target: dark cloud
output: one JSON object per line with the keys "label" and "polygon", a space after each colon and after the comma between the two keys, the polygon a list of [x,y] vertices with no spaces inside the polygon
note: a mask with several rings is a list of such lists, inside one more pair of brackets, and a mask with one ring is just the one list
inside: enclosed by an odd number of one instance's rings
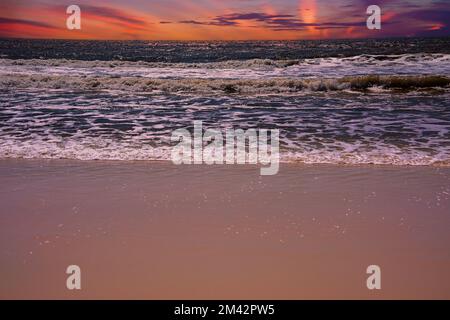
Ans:
{"label": "dark cloud", "polygon": [[0,17],[0,24],[19,24],[29,26],[39,27],[46,28],[57,29],[57,28],[49,24],[42,22],[30,20],[19,19],[15,19]]}
{"label": "dark cloud", "polygon": [[288,21],[294,18],[294,15],[280,14],[269,14],[257,12],[253,12],[249,13],[233,13],[215,17],[214,19],[215,23],[214,25],[222,25],[226,26],[233,25],[238,25],[237,21],[242,20],[246,20],[265,23],[268,24],[273,24],[277,20],[284,21]]}
{"label": "dark cloud", "polygon": [[82,8],[82,14],[86,13],[98,16],[109,18],[125,23],[143,26],[147,23],[143,20],[127,15],[128,14],[118,9],[107,7],[101,7],[88,5],[84,5],[80,8]]}
{"label": "dark cloud", "polygon": [[404,14],[401,16],[415,19],[429,22],[433,22],[448,23],[450,20],[450,9],[446,10],[438,9],[434,10],[422,10],[412,11]]}
{"label": "dark cloud", "polygon": [[301,30],[310,27],[317,27],[322,29],[331,28],[342,28],[354,26],[365,26],[366,22],[365,21],[349,22],[344,22],[340,23],[336,22],[306,23],[292,15],[288,14],[269,14],[257,12],[251,12],[249,13],[234,13],[218,16],[215,17],[208,21],[186,20],[178,22],[180,23],[200,25],[227,26],[239,26],[239,21],[245,20],[262,23],[264,27],[266,27],[275,31],[290,31]]}
{"label": "dark cloud", "polygon": [[178,23],[187,24],[201,25],[216,26],[236,26],[239,24],[233,21],[229,21],[224,19],[213,19],[212,21],[202,22],[203,21],[189,20],[178,21]]}
{"label": "dark cloud", "polygon": [[179,23],[191,24],[217,26],[239,26],[238,20],[247,20],[266,23],[270,23],[279,18],[291,18],[295,16],[291,15],[272,15],[263,13],[255,12],[251,13],[234,13],[223,15],[217,16],[208,21],[204,21],[190,20],[179,21]]}
{"label": "dark cloud", "polygon": [[185,20],[181,21],[178,21],[178,23],[184,24],[188,24],[203,25],[207,25],[210,23],[196,21],[194,20]]}
{"label": "dark cloud", "polygon": [[263,21],[267,21],[272,19],[283,18],[293,18],[296,16],[292,15],[283,14],[277,15],[269,14],[254,12],[252,13],[234,13],[220,16],[216,17],[216,19],[237,20],[250,20]]}
{"label": "dark cloud", "polygon": [[[258,23],[258,27],[263,27],[275,31],[298,31],[307,29],[313,27],[318,30],[329,29],[339,29],[352,27],[365,28],[367,16],[365,9],[368,6],[374,4],[378,5],[382,8],[382,12],[389,12],[389,15],[382,21],[382,25],[387,28],[383,34],[387,36],[391,33],[397,34],[400,31],[406,34],[424,34],[432,33],[436,35],[449,35],[450,7],[450,2],[442,1],[433,2],[427,5],[407,2],[398,0],[357,0],[354,4],[345,6],[345,12],[344,17],[340,11],[314,23],[306,23],[295,15],[289,14],[269,14],[258,12],[232,13],[216,16],[207,20],[191,20],[179,21],[179,23],[213,26],[241,26],[240,21],[246,20]],[[417,24],[413,21],[420,21],[436,25],[435,29],[419,30]]]}
{"label": "dark cloud", "polygon": [[[361,6],[367,7],[371,5],[377,5],[381,7],[385,5],[392,4],[396,4],[394,3],[399,2],[402,4],[408,6],[412,4],[405,4],[405,1],[391,0],[358,0],[358,1]],[[351,5],[354,6],[356,5]]]}
{"label": "dark cloud", "polygon": [[434,9],[416,10],[400,14],[396,18],[396,20],[414,20],[419,21],[426,22],[433,25],[438,27],[435,29],[419,30],[414,33],[418,36],[450,36],[450,28],[449,24],[450,20],[450,5],[446,3],[446,8],[441,8],[441,4]]}
{"label": "dark cloud", "polygon": [[391,20],[399,25],[399,28],[403,29],[405,33],[418,36],[450,36],[450,2],[446,1],[434,1],[427,4],[420,4],[416,3],[415,5],[408,4],[404,9],[397,12]]}

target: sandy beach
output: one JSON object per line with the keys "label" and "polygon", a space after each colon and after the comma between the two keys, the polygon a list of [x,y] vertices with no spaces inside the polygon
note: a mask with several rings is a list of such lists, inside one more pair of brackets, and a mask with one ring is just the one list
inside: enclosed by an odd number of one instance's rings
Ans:
{"label": "sandy beach", "polygon": [[[176,166],[168,162],[37,160],[0,160],[0,204],[0,299],[71,299],[75,298],[100,299],[421,299],[450,299],[450,215],[450,168],[440,167],[308,165],[283,164],[278,175],[262,177],[256,166],[188,166]],[[366,286],[366,267],[373,263],[382,268],[382,290],[369,291]],[[82,271],[82,290],[67,291],[65,269],[72,264],[79,265]]]}

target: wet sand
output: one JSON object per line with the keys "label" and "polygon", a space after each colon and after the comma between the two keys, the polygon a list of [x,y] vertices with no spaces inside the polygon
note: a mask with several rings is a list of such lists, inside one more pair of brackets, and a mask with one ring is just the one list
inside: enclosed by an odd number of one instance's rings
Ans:
{"label": "wet sand", "polygon": [[[260,176],[258,168],[251,166],[176,166],[163,162],[99,162],[52,160],[0,160],[0,299],[84,298],[143,299],[415,299],[450,299],[450,168],[373,166],[282,165],[277,176]],[[80,265],[82,273],[82,291],[66,290],[66,267],[72,264]],[[369,291],[366,287],[366,267],[372,264],[380,265],[382,273],[382,289]]]}

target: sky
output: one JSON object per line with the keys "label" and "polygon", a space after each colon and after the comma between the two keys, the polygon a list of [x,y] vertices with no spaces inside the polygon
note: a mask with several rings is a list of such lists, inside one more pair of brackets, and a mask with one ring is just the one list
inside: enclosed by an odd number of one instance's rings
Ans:
{"label": "sky", "polygon": [[[0,37],[17,38],[147,40],[280,40],[391,37],[406,36],[450,36],[450,0],[261,0],[150,0],[146,1],[130,0],[72,0],[68,1],[48,0],[0,0]],[[373,4],[379,5],[382,11],[381,30],[369,30],[366,26],[367,15],[366,8]],[[81,9],[81,30],[68,30],[66,26],[67,6],[77,4]]]}

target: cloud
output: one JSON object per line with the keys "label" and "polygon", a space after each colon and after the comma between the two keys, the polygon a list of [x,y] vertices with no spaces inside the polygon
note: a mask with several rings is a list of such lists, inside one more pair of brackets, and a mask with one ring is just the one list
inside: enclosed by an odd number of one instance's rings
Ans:
{"label": "cloud", "polygon": [[188,24],[203,25],[207,25],[209,24],[205,22],[201,22],[193,20],[181,20],[183,21],[178,21],[178,23],[184,24]]}
{"label": "cloud", "polygon": [[450,9],[445,10],[439,9],[435,9],[437,10],[419,10],[408,12],[402,15],[402,16],[419,20],[430,22],[435,22],[448,23],[449,20],[450,22]]}
{"label": "cloud", "polygon": [[416,35],[421,36],[446,36],[450,35],[450,28],[449,24],[450,18],[450,9],[448,4],[446,8],[442,8],[438,2],[436,7],[431,9],[417,10],[412,11],[403,13],[396,18],[400,19],[404,19],[420,21],[424,22],[430,25],[426,30],[420,30],[416,32]]}
{"label": "cloud", "polygon": [[266,23],[269,23],[275,19],[280,18],[291,18],[295,16],[291,15],[273,15],[264,13],[254,12],[249,13],[233,13],[224,15],[220,15],[215,17],[208,21],[188,20],[179,21],[178,23],[191,24],[201,25],[218,26],[240,26],[238,21],[247,20]]}
{"label": "cloud", "polygon": [[[81,16],[83,20],[85,18],[91,21],[97,21],[121,27],[122,28],[129,29],[140,30],[144,31],[149,24],[153,24],[141,18],[129,13],[128,11],[123,10],[112,7],[100,6],[88,5],[80,5],[81,11]],[[52,10],[56,14],[60,14],[66,11],[66,7],[61,5],[49,6],[47,10]]]}
{"label": "cloud", "polygon": [[[172,39],[223,38],[229,39],[262,38],[272,39],[281,38],[285,39],[304,38],[332,38],[350,35],[354,37],[427,36],[450,36],[450,0],[430,0],[422,2],[415,0],[346,0],[341,6],[331,6],[324,0],[300,0],[270,2],[266,1],[246,0],[235,1],[236,6],[187,6],[183,13],[183,18],[168,5],[160,4],[157,10],[135,5],[133,1],[124,2],[121,6],[115,6],[106,2],[95,4],[91,2],[80,6],[82,19],[86,19],[82,31],[69,33],[65,27],[66,7],[56,0],[46,0],[35,6],[23,8],[20,0],[8,5],[0,4],[0,28],[4,36],[18,35],[37,37],[65,37],[102,38],[168,38]],[[382,30],[370,31],[366,28],[367,6],[373,4],[379,4],[382,10]],[[312,8],[308,3],[317,3],[316,12],[312,13]],[[24,12],[22,16],[10,15],[11,9],[15,12]],[[33,19],[29,13],[36,14],[38,21],[28,20]],[[186,3],[186,1],[174,0],[175,2]],[[188,30],[187,25],[193,26]],[[189,13],[193,16],[184,16]],[[299,2],[305,5],[299,6]]]}
{"label": "cloud", "polygon": [[103,17],[118,21],[124,23],[134,25],[138,25],[142,26],[146,25],[146,21],[127,14],[126,12],[121,10],[109,7],[103,7],[87,5],[82,5],[82,14],[89,14],[95,16]]}
{"label": "cloud", "polygon": [[219,16],[214,19],[236,20],[248,20],[265,21],[269,21],[273,19],[282,18],[292,18],[296,17],[294,15],[280,14],[269,14],[256,12],[253,12],[249,13],[235,13]]}
{"label": "cloud", "polygon": [[269,14],[258,12],[250,12],[248,13],[234,13],[216,16],[208,21],[188,20],[179,21],[178,23],[214,26],[240,26],[240,21],[252,21],[262,23],[262,27],[268,28],[274,31],[290,31],[303,30],[309,27],[316,27],[322,29],[330,28],[330,29],[351,27],[360,26],[365,26],[367,21],[345,22],[334,22],[308,23],[304,22],[300,19],[296,18],[296,16],[288,14]]}
{"label": "cloud", "polygon": [[211,21],[202,22],[204,21],[190,20],[177,21],[179,22],[177,23],[186,24],[200,25],[215,26],[238,26],[238,23],[233,21],[230,21],[222,19],[215,19]]}
{"label": "cloud", "polygon": [[37,27],[53,29],[57,29],[56,27],[46,23],[37,21],[20,19],[14,19],[2,17],[0,17],[0,25],[11,24],[20,24],[18,25]]}

